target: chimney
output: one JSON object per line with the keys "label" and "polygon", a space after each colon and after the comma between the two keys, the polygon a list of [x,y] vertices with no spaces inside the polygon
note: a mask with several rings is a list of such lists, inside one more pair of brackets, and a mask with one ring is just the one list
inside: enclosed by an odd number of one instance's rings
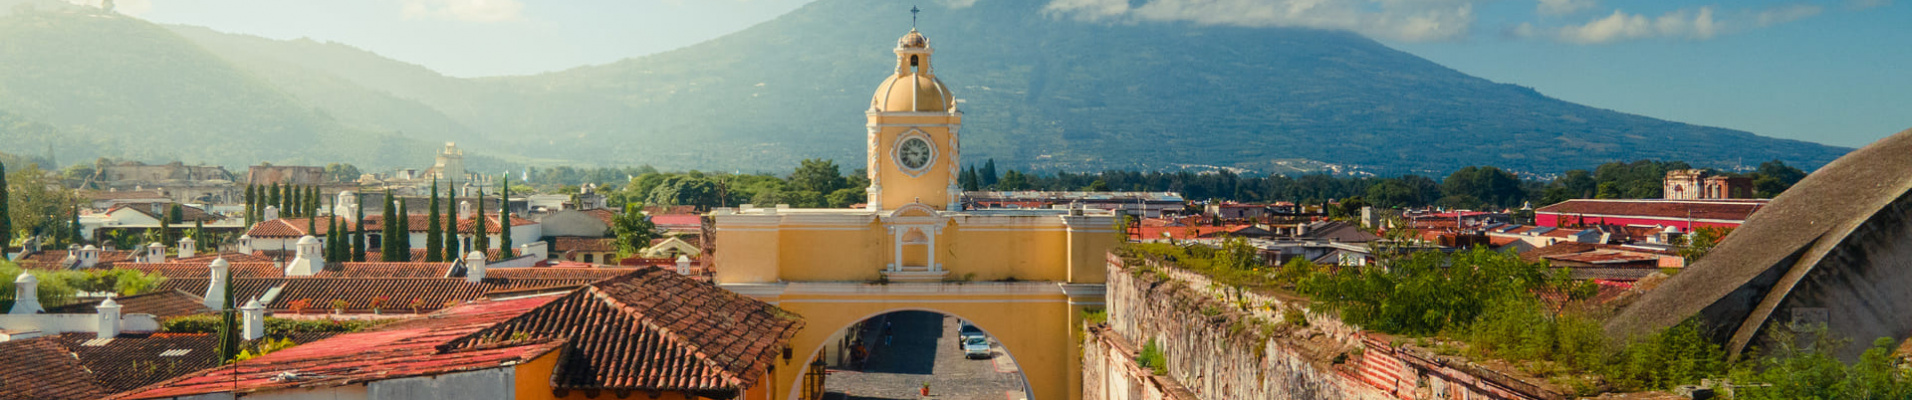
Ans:
{"label": "chimney", "polygon": [[285,269],[285,276],[311,276],[322,270],[326,263],[320,250],[321,245],[319,240],[311,235],[302,236],[296,244],[295,251],[295,257]]}
{"label": "chimney", "polygon": [[196,254],[196,241],[191,237],[184,237],[179,241],[178,248],[178,257],[183,259],[194,257]]}
{"label": "chimney", "polygon": [[465,258],[466,268],[466,281],[473,283],[477,283],[483,280],[486,274],[486,263],[485,254],[481,251],[471,251]]}
{"label": "chimney", "polygon": [[680,254],[675,260],[677,272],[681,275],[690,275],[690,268],[691,260],[685,255]]}
{"label": "chimney", "polygon": [[97,265],[99,262],[100,249],[94,245],[88,244],[80,250],[79,265],[80,268],[91,268]]}
{"label": "chimney", "polygon": [[148,253],[145,261],[149,263],[160,263],[165,262],[165,246],[157,241],[148,245]]}
{"label": "chimney", "polygon": [[279,219],[279,209],[275,206],[266,206],[263,212],[263,220],[268,221],[275,220]]}
{"label": "chimney", "polygon": [[243,254],[252,254],[254,251],[251,243],[252,239],[249,235],[242,235],[237,242],[237,252]]}
{"label": "chimney", "polygon": [[74,245],[69,245],[66,257],[60,262],[61,266],[68,268],[77,268],[80,263],[80,247],[76,244]]}
{"label": "chimney", "polygon": [[34,314],[44,311],[37,299],[37,289],[38,279],[27,272],[23,271],[15,281],[15,301],[9,314]]}
{"label": "chimney", "polygon": [[241,307],[243,327],[241,337],[242,340],[254,340],[263,337],[265,333],[265,308],[259,301],[257,297],[254,297]]}
{"label": "chimney", "polygon": [[210,274],[210,284],[203,298],[203,304],[208,308],[214,310],[224,310],[226,306],[224,302],[224,293],[229,272],[229,263],[221,256],[209,264]]}
{"label": "chimney", "polygon": [[97,334],[96,338],[111,338],[115,337],[120,333],[121,323],[121,306],[119,305],[110,298],[108,298],[100,303],[96,308],[97,312]]}
{"label": "chimney", "polygon": [[471,218],[471,203],[468,201],[462,201],[459,203],[458,216],[459,219],[464,219]]}

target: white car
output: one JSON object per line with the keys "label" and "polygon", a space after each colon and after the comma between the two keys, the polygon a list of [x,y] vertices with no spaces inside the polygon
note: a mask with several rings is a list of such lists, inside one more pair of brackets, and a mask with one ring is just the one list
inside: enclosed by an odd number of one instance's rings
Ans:
{"label": "white car", "polygon": [[964,338],[962,345],[966,358],[975,359],[986,359],[992,356],[991,347],[986,338],[978,336]]}

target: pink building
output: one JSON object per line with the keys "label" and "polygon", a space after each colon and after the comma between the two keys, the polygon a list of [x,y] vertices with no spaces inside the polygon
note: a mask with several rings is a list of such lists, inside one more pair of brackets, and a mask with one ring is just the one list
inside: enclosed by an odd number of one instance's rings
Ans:
{"label": "pink building", "polygon": [[1755,212],[1765,206],[1768,200],[1762,199],[1730,200],[1671,200],[1649,199],[1577,199],[1543,207],[1535,211],[1535,224],[1541,226],[1559,228],[1571,228],[1601,225],[1678,227],[1681,231],[1688,232],[1697,227],[1737,227]]}

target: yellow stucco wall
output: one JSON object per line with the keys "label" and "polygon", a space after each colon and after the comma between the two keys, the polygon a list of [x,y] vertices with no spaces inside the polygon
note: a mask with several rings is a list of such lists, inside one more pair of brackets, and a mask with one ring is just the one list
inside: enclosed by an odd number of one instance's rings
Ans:
{"label": "yellow stucco wall", "polygon": [[[960,114],[936,113],[909,113],[902,115],[879,113],[868,116],[869,123],[878,131],[876,143],[868,150],[876,155],[874,168],[870,169],[877,177],[882,189],[881,203],[885,209],[893,209],[917,201],[936,209],[943,210],[949,201],[949,187],[954,171],[950,166],[960,164],[959,140],[952,142],[951,126],[961,126]],[[936,155],[929,166],[913,177],[898,165],[893,153],[900,138],[911,136],[911,131],[921,131],[935,147]]]}
{"label": "yellow stucco wall", "polygon": [[[531,361],[517,365],[514,371],[515,400],[603,399],[619,399],[615,391],[599,391],[595,397],[588,391],[574,390],[561,397],[556,395],[551,386],[552,375],[558,364],[562,350],[550,352]],[[660,392],[655,396],[649,391],[634,391],[624,398],[635,399],[679,400],[695,400],[704,398],[676,392]],[[764,379],[757,387],[746,391],[738,400],[769,400],[767,389],[761,386],[771,383]]]}

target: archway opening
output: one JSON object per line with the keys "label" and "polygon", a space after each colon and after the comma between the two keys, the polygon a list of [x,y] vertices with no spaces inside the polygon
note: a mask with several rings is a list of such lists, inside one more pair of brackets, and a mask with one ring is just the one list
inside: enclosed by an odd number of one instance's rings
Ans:
{"label": "archway opening", "polygon": [[909,310],[888,312],[867,318],[839,330],[815,353],[798,385],[795,400],[913,400],[924,398],[925,386],[930,398],[956,400],[1025,400],[1030,398],[1027,378],[1003,344],[984,330],[956,316],[934,311]]}

